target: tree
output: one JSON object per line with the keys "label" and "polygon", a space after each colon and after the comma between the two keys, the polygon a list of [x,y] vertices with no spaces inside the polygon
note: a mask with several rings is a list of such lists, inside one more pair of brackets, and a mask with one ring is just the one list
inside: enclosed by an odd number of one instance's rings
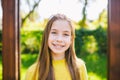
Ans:
{"label": "tree", "polygon": [[[27,18],[29,18],[31,14],[34,12],[37,6],[38,6],[41,0],[36,1],[36,0],[23,0],[26,1],[27,4],[25,4],[29,6],[29,11],[28,14],[26,14],[26,16],[24,18],[22,18],[21,26],[23,26]],[[31,1],[33,1],[33,3],[31,4]],[[22,0],[19,0],[22,1]],[[33,6],[31,7],[31,6]],[[33,5],[32,5],[33,4]],[[30,9],[31,8],[31,9]]]}

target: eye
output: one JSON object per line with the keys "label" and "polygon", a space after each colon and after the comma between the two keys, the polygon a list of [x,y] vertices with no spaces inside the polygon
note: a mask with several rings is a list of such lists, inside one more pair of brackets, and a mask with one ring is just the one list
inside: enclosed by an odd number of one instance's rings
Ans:
{"label": "eye", "polygon": [[57,32],[53,32],[55,31],[51,32],[53,34],[57,34]]}
{"label": "eye", "polygon": [[64,36],[69,36],[69,34],[64,34]]}

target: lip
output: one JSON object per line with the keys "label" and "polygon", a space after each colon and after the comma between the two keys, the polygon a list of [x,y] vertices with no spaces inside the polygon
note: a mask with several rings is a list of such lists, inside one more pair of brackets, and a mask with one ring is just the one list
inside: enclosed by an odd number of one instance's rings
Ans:
{"label": "lip", "polygon": [[62,49],[64,46],[65,45],[55,44],[53,43],[52,45],[57,49]]}

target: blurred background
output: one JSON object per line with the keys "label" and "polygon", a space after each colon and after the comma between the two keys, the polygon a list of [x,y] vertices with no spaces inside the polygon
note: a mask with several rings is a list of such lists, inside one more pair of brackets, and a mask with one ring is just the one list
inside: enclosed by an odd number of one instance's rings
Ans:
{"label": "blurred background", "polygon": [[[41,45],[41,41],[44,28],[47,22],[49,17],[54,14],[59,13],[65,14],[67,16],[73,20],[73,25],[75,26],[76,32],[75,45],[75,49],[77,56],[81,58],[85,61],[88,73],[88,76],[89,80],[107,80],[107,34],[107,30],[108,26],[107,21],[107,11],[108,1],[106,0],[20,0],[20,22],[21,26],[20,31],[20,41],[21,61],[21,80],[24,80],[25,75],[28,68],[30,66],[36,61]],[[2,52],[1,54],[2,48],[2,13],[1,0],[0,1],[0,80],[2,79]]]}

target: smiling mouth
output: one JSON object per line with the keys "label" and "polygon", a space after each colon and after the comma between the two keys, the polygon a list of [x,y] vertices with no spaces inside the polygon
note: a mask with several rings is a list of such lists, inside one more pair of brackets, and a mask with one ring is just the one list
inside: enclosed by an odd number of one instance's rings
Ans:
{"label": "smiling mouth", "polygon": [[55,48],[60,49],[64,47],[64,45],[52,44]]}

